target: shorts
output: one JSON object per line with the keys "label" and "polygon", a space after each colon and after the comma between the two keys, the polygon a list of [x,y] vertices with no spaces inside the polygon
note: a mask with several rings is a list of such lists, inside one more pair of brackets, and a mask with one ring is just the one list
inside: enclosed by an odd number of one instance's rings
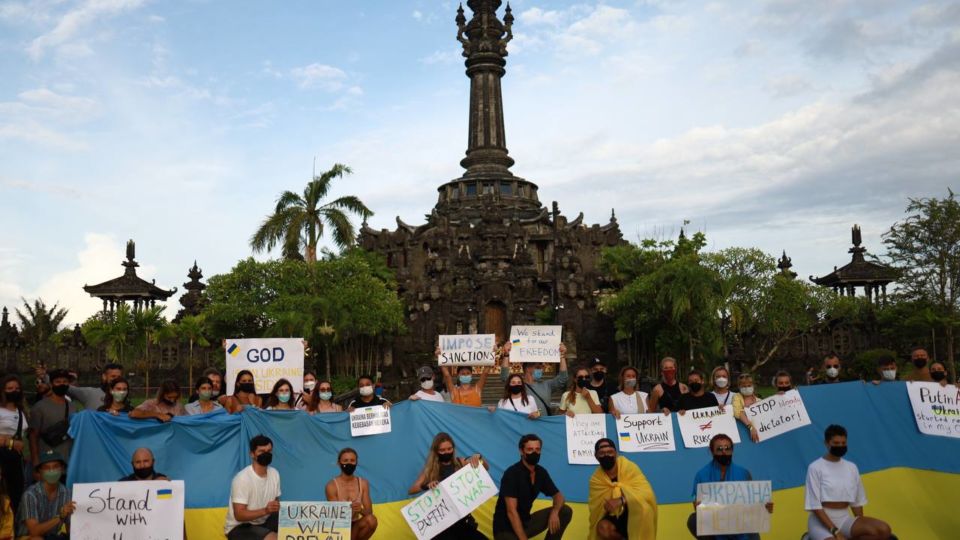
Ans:
{"label": "shorts", "polygon": [[[850,513],[849,508],[839,509],[822,508],[844,537],[848,538],[852,537],[852,527],[857,518]],[[810,512],[808,519],[808,533],[811,540],[822,540],[834,537],[816,516],[813,512]]]}
{"label": "shorts", "polygon": [[271,514],[263,524],[256,525],[249,523],[242,523],[231,530],[226,536],[228,540],[261,540],[271,533],[276,533],[278,530],[278,514]]}

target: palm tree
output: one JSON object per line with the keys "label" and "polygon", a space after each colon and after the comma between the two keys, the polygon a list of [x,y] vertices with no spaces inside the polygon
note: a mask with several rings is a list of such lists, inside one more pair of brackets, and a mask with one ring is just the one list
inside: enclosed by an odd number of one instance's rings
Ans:
{"label": "palm tree", "polygon": [[67,313],[66,308],[59,308],[57,303],[48,309],[42,299],[36,299],[32,305],[22,298],[24,313],[18,308],[16,312],[20,323],[21,335],[29,345],[38,348],[47,343],[56,335]]}
{"label": "palm tree", "polygon": [[143,336],[145,374],[145,391],[149,396],[149,376],[150,372],[149,351],[149,346],[151,342],[151,336],[155,335],[159,332],[167,325],[167,321],[163,318],[162,313],[166,307],[162,306],[154,306],[133,312],[132,319],[132,323],[135,333],[138,337]]}
{"label": "palm tree", "polygon": [[207,330],[205,318],[203,314],[194,316],[189,315],[182,318],[177,327],[177,331],[181,339],[186,340],[189,344],[189,375],[190,384],[193,385],[193,368],[194,364],[193,357],[193,351],[194,345],[205,347],[211,345],[205,337]]}
{"label": "palm tree", "polygon": [[294,257],[303,247],[305,260],[310,264],[317,261],[317,246],[327,227],[331,228],[333,242],[341,249],[351,245],[355,238],[355,229],[349,218],[348,213],[356,214],[365,219],[371,216],[372,212],[355,196],[344,196],[324,204],[322,202],[329,192],[333,180],[353,171],[343,164],[335,164],[331,169],[318,176],[314,175],[312,181],[308,183],[302,195],[291,191],[284,191],[277,200],[274,213],[268,216],[250,239],[251,248],[256,252],[268,251],[280,243],[285,257]]}
{"label": "palm tree", "polygon": [[112,314],[105,313],[85,323],[84,328],[84,336],[87,341],[95,346],[105,345],[108,357],[119,363],[124,364],[126,350],[130,341],[136,338],[135,329],[132,313],[129,306],[125,303],[121,303]]}

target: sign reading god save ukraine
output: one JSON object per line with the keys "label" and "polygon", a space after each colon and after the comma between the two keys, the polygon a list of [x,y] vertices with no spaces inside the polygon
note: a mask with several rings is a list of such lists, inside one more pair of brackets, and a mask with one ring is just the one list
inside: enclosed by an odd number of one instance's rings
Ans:
{"label": "sign reading god save ukraine", "polygon": [[282,501],[279,514],[278,540],[350,540],[352,515],[351,502],[290,502]]}
{"label": "sign reading god save ukraine", "polygon": [[790,390],[781,395],[776,394],[747,407],[744,410],[757,432],[761,442],[806,425],[812,424],[800,394],[797,390]]}
{"label": "sign reading god save ukraine", "polygon": [[237,373],[245,369],[252,372],[256,386],[256,394],[268,394],[279,379],[286,379],[291,383],[294,392],[302,392],[304,364],[304,347],[302,338],[269,338],[267,339],[228,339],[225,344],[226,360],[226,373],[224,382],[226,383],[226,394],[233,394]]}
{"label": "sign reading god save ukraine", "polygon": [[606,426],[606,414],[578,414],[573,417],[566,416],[566,432],[568,463],[575,464],[598,465],[594,450],[594,446],[597,440],[607,437]]}
{"label": "sign reading god save ukraine", "polygon": [[771,501],[771,481],[745,481],[741,482],[714,482],[697,484],[697,500],[701,502],[697,507],[697,536],[709,536],[725,534],[765,533],[770,531],[770,514],[766,509],[765,504]]}
{"label": "sign reading god save ukraine", "polygon": [[726,407],[722,413],[717,406],[707,408],[686,411],[684,415],[677,414],[677,420],[683,439],[685,448],[696,448],[707,447],[713,436],[721,433],[730,437],[734,443],[740,443],[740,439],[733,413],[732,407]]}
{"label": "sign reading god save ukraine", "polygon": [[491,366],[495,364],[495,335],[491,334],[473,335],[440,335],[439,340],[440,355],[437,362],[441,366],[455,366],[459,365],[478,366]]}
{"label": "sign reading god save ukraine", "polygon": [[561,338],[562,326],[511,326],[510,342],[511,340],[510,362],[536,362],[557,363],[561,361],[559,349]]}
{"label": "sign reading god save ukraine", "polygon": [[665,415],[657,413],[649,414],[624,414],[616,422],[620,452],[642,452],[675,451],[675,442],[673,432],[673,420],[672,415]]}
{"label": "sign reading god save ukraine", "polygon": [[357,409],[350,413],[351,436],[355,437],[387,433],[391,432],[391,421],[390,410],[382,406],[375,406]]}
{"label": "sign reading god save ukraine", "polygon": [[960,438],[960,389],[954,385],[941,386],[938,382],[907,382],[907,390],[919,431],[924,434]]}
{"label": "sign reading god save ukraine", "polygon": [[476,468],[466,465],[439,484],[402,508],[402,514],[412,530],[419,540],[428,540],[445,530],[498,493],[497,487],[483,466]]}
{"label": "sign reading god save ukraine", "polygon": [[105,483],[74,484],[72,496],[77,506],[71,520],[70,538],[77,540],[132,539],[155,538],[159,539],[182,540],[184,528],[184,482],[180,480],[168,481],[105,482]]}

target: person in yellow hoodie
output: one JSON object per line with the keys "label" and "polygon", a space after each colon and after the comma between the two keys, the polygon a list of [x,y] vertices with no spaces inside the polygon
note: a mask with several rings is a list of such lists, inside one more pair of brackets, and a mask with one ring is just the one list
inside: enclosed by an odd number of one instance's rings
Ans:
{"label": "person in yellow hoodie", "polygon": [[610,439],[604,438],[597,441],[595,445],[595,455],[600,465],[591,477],[589,484],[590,540],[655,540],[657,527],[657,502],[651,486],[637,465],[625,458],[618,455],[614,442]]}

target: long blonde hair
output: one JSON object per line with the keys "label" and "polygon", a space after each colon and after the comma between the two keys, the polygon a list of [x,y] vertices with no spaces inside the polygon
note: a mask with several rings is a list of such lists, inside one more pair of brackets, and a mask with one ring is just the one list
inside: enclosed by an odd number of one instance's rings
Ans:
{"label": "long blonde hair", "polygon": [[566,396],[565,401],[572,406],[575,406],[579,388],[577,382],[577,380],[581,371],[586,372],[588,377],[590,377],[590,371],[586,367],[580,366],[574,372],[574,376],[571,380],[570,386]]}
{"label": "long blonde hair", "polygon": [[456,446],[454,441],[449,433],[441,432],[434,437],[423,471],[424,479],[424,483],[438,482],[441,480],[440,475],[440,464],[438,456],[438,449],[441,444],[448,441],[453,447],[453,458],[452,462],[454,470],[458,470],[463,466],[456,455]]}

